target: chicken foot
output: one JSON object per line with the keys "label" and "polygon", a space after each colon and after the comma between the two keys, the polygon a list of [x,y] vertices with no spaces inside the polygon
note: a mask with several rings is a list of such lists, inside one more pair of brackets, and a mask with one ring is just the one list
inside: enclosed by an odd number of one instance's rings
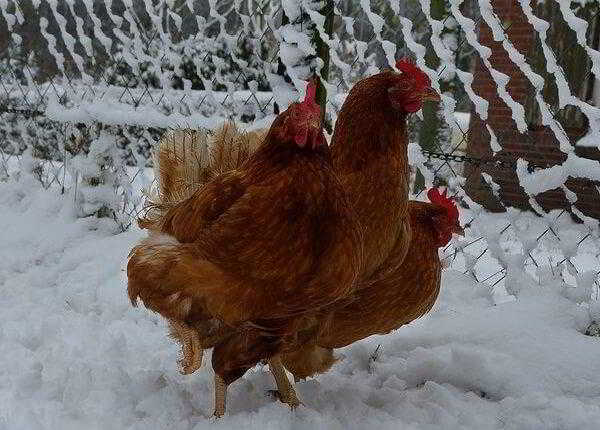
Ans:
{"label": "chicken foot", "polygon": [[279,356],[273,356],[268,362],[270,370],[274,377],[278,389],[270,391],[270,393],[274,394],[280,401],[289,405],[292,410],[296,408],[303,403],[299,401],[297,394],[293,386],[288,379],[285,369]]}

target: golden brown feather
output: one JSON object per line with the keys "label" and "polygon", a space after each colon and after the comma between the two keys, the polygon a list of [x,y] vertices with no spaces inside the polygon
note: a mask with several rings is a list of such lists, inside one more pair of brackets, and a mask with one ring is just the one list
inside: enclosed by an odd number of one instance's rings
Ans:
{"label": "golden brown feather", "polygon": [[[255,152],[264,139],[268,130],[262,130],[246,132],[241,130],[232,122],[227,122],[211,133],[198,130],[185,129],[169,131],[160,141],[154,156],[155,176],[157,183],[156,189],[148,195],[145,205],[145,215],[139,219],[140,227],[158,232],[162,232],[168,211],[187,199],[207,183],[221,174],[240,168],[250,155]],[[207,321],[207,316],[198,310],[199,306],[192,302],[193,312],[187,315],[186,321],[173,318],[169,320],[171,331],[170,335],[182,345],[182,373],[192,373],[200,367],[203,354],[202,348],[211,348],[226,331],[218,320],[214,319]],[[194,337],[189,331],[189,327],[195,331]]]}
{"label": "golden brown feather", "polygon": [[311,326],[304,329],[314,333],[306,344],[292,353],[283,354],[282,359],[285,366],[295,377],[303,378],[327,371],[333,363],[329,358],[333,356],[333,349],[346,346],[375,334],[384,334],[396,329],[420,317],[429,311],[436,301],[440,288],[441,265],[437,249],[445,244],[439,241],[439,232],[444,231],[461,233],[461,227],[446,216],[445,209],[430,203],[411,201],[408,206],[408,210],[412,233],[409,252],[400,266],[382,275],[376,272],[367,280],[360,284],[352,297],[337,303],[313,320],[319,327]]}

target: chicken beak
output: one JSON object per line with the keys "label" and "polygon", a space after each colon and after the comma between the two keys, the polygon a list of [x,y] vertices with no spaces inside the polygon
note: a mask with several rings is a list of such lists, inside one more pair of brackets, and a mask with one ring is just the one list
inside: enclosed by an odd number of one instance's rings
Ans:
{"label": "chicken beak", "polygon": [[424,101],[431,101],[438,102],[441,100],[440,96],[437,91],[430,87],[426,87],[422,92],[421,95],[421,99]]}

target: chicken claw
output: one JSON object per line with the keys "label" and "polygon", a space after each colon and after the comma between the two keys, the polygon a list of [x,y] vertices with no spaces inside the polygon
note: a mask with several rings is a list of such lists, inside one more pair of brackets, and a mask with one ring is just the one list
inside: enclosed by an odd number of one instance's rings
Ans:
{"label": "chicken claw", "polygon": [[280,358],[278,355],[268,360],[269,368],[275,379],[277,387],[277,390],[270,390],[269,393],[280,400],[280,401],[289,405],[292,410],[296,409],[302,402],[298,398],[295,390],[288,378]]}
{"label": "chicken claw", "polygon": [[287,403],[291,410],[295,410],[300,405],[304,406],[304,403],[298,400],[297,397],[294,399],[290,399],[284,400],[283,396],[280,394],[279,390],[273,389],[275,390],[267,390],[266,393],[268,396],[272,398],[282,402],[283,403]]}

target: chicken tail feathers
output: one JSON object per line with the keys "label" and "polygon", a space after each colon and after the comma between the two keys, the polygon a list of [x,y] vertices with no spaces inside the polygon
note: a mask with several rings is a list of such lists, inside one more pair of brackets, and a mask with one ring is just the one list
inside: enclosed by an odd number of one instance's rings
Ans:
{"label": "chicken tail feathers", "polygon": [[261,143],[265,136],[266,131],[241,132],[233,122],[227,122],[212,134],[198,130],[182,129],[168,132],[160,141],[154,155],[154,166],[156,182],[156,187],[148,192],[144,208],[146,214],[137,221],[141,228],[160,231],[165,214],[172,207],[191,196],[198,189],[218,175],[239,168]]}
{"label": "chicken tail feathers", "polygon": [[209,141],[210,165],[210,169],[212,177],[240,168],[245,161],[253,154],[263,141],[268,130],[260,130],[247,132],[239,130],[233,122],[227,122],[217,130],[211,137]]}
{"label": "chicken tail feathers", "polygon": [[165,214],[172,206],[187,198],[208,180],[209,174],[208,135],[202,131],[186,129],[169,131],[160,141],[154,155],[153,161],[156,186],[146,193],[145,215],[138,220],[140,227],[159,231]]}

